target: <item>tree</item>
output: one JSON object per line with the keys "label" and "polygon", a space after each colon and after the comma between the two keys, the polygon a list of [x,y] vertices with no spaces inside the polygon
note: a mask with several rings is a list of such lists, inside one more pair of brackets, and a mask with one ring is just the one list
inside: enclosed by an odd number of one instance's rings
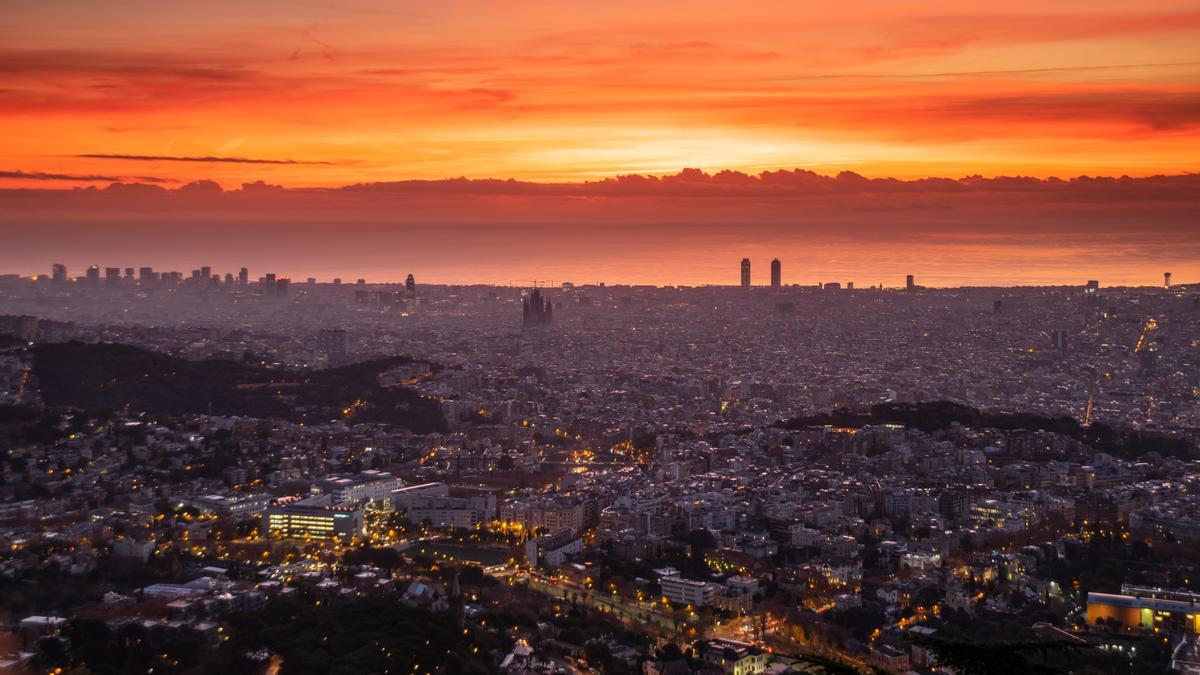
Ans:
{"label": "tree", "polygon": [[1053,655],[1069,655],[1079,652],[1083,646],[1074,642],[1052,640],[1042,641],[979,641],[908,634],[907,639],[912,643],[929,649],[934,652],[939,666],[950,668],[961,675],[999,675],[1013,673],[1062,673],[1061,669],[1048,665],[1041,660]]}
{"label": "tree", "polygon": [[610,670],[611,668],[612,655],[607,645],[603,642],[597,640],[593,640],[586,643],[584,647],[584,655],[589,665],[603,672]]}

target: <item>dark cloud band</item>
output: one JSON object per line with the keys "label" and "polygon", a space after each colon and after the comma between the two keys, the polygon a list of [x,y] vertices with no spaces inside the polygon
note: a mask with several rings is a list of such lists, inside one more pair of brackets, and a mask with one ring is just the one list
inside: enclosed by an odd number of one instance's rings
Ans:
{"label": "dark cloud band", "polygon": [[276,165],[329,165],[333,162],[265,159],[234,157],[200,156],[179,156],[89,153],[74,156],[79,158],[136,161],[165,161],[203,163],[271,164]]}
{"label": "dark cloud band", "polygon": [[149,176],[118,176],[94,174],[69,174],[38,172],[12,171],[0,170],[0,179],[44,180],[51,181],[101,182],[103,181],[114,182],[133,180],[144,183],[173,183],[175,180]]}

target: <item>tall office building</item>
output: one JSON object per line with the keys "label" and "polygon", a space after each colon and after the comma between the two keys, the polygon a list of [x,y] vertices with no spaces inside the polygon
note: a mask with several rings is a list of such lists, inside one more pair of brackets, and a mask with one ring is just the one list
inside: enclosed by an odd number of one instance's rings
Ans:
{"label": "tall office building", "polygon": [[741,288],[749,288],[751,285],[751,263],[749,258],[743,258],[741,262]]}
{"label": "tall office building", "polygon": [[1171,272],[1164,272],[1164,288],[1171,288],[1171,279],[1172,275]]}
{"label": "tall office building", "polygon": [[348,337],[347,332],[343,329],[335,328],[333,329],[323,329],[319,332],[317,337],[318,347],[326,356],[330,363],[340,363],[344,361],[348,351]]}
{"label": "tall office building", "polygon": [[773,259],[771,263],[771,288],[780,288],[782,284],[781,281],[781,263],[779,259]]}
{"label": "tall office building", "polygon": [[138,279],[139,283],[144,286],[150,286],[154,281],[154,273],[152,267],[139,267]]}
{"label": "tall office building", "polygon": [[242,267],[238,274],[238,285],[243,287],[248,286],[248,282],[249,278],[248,268]]}
{"label": "tall office building", "polygon": [[116,267],[107,267],[105,270],[105,282],[108,284],[117,284],[120,280],[120,268]]}
{"label": "tall office building", "polygon": [[95,265],[92,265],[88,267],[86,274],[87,282],[94,285],[100,283],[101,274],[99,266]]}
{"label": "tall office building", "polygon": [[64,264],[58,263],[54,263],[52,267],[51,277],[54,282],[64,282],[68,281],[68,273],[67,268]]}
{"label": "tall office building", "polygon": [[1094,294],[1098,293],[1099,287],[1099,280],[1088,280],[1085,287],[1085,293]]}
{"label": "tall office building", "polygon": [[915,289],[915,276],[909,273],[906,277],[906,289],[910,291]]}
{"label": "tall office building", "polygon": [[405,292],[406,298],[410,300],[415,299],[416,295],[415,279],[412,273],[407,275],[405,283]]}
{"label": "tall office building", "polygon": [[135,278],[135,268],[131,267],[126,267],[124,270],[125,279],[132,282]]}
{"label": "tall office building", "polygon": [[207,283],[211,281],[212,277],[212,270],[211,266],[202,266],[200,269],[200,273],[201,281]]}

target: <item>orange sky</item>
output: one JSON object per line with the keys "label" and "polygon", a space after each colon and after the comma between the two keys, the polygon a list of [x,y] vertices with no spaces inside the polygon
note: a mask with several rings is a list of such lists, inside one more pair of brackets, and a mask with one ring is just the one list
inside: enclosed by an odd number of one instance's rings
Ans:
{"label": "orange sky", "polygon": [[760,170],[799,167],[830,174],[846,169],[873,176],[1035,175],[1039,176],[1176,174],[1195,171],[1200,153],[1200,4],[1184,2],[1090,0],[1086,2],[754,2],[407,2],[372,0],[337,2],[9,2],[0,13],[0,187],[63,187],[137,180],[173,187],[205,177],[231,188],[258,179],[288,186],[328,186],[409,178],[498,177],[540,181],[589,180],[622,173],[673,173],[682,168]]}

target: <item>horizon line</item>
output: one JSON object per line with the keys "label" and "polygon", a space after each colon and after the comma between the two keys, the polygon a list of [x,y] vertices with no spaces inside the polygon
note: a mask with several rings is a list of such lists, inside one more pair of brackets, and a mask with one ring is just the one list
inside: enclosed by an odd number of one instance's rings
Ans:
{"label": "horizon line", "polygon": [[[910,288],[903,283],[890,286],[882,283],[847,287],[845,281],[836,281],[805,283],[787,283],[776,286],[768,284],[751,284],[748,288],[738,283],[706,283],[692,284],[609,282],[600,281],[579,283],[567,281],[556,283],[549,280],[532,284],[516,282],[507,283],[487,282],[418,282],[418,286],[444,288],[484,288],[570,290],[592,288],[643,288],[683,290],[712,289],[753,291],[757,290],[862,291],[902,291],[994,289],[1064,289],[1087,288],[1091,280],[1075,283],[962,284],[946,285],[916,284]],[[26,275],[0,272],[0,283],[7,277],[9,282],[42,283],[86,286],[95,282],[97,288],[113,288],[112,284],[102,275],[94,282],[81,275],[72,276],[62,282],[53,281],[50,274],[40,273]],[[326,280],[314,279],[311,285],[307,278],[277,276],[275,280],[286,280],[294,286],[335,286],[340,287],[405,286],[406,280],[362,280],[334,282],[338,277],[331,277]],[[1097,289],[1134,289],[1187,290],[1200,289],[1200,281],[1190,282],[1172,281],[1169,287],[1163,283],[1133,284],[1123,279],[1119,283],[1097,284]],[[141,286],[140,279],[121,276],[118,281],[119,286]],[[176,288],[186,288],[197,283],[191,276],[182,276]],[[262,277],[249,280],[244,288],[253,288],[262,285]],[[154,274],[184,274],[175,270],[165,270]],[[840,284],[837,288],[825,288],[826,283]],[[234,288],[242,287],[234,274]],[[224,280],[212,284],[224,287]],[[163,282],[159,278],[153,285],[157,286]]]}
{"label": "horizon line", "polygon": [[[773,177],[797,176],[834,181],[864,180],[869,183],[914,184],[945,181],[966,185],[974,180],[985,181],[1016,180],[1052,185],[1066,185],[1085,180],[1137,181],[1142,180],[1200,177],[1200,170],[1096,174],[1085,173],[1040,175],[1020,173],[969,173],[957,176],[933,174],[920,176],[872,175],[848,169],[827,173],[816,171],[803,165],[749,171],[729,168],[707,169],[685,166],[675,170],[611,172],[601,176],[581,176],[577,178],[544,180],[520,177],[451,175],[437,178],[402,177],[367,181],[354,181],[332,185],[281,184],[261,179],[237,182],[207,177],[187,181],[156,176],[50,173],[19,170],[0,170],[0,181],[42,181],[64,185],[60,187],[0,187],[0,191],[84,191],[105,190],[118,186],[139,186],[167,192],[218,190],[223,193],[244,192],[246,188],[297,191],[332,191],[393,186],[500,185],[550,188],[554,187],[569,188],[619,184],[632,180],[661,181],[677,179],[681,182],[705,182],[715,187],[735,188],[753,182],[762,185],[772,185],[766,179]],[[318,164],[326,162],[286,160],[248,160],[237,157],[237,161],[265,164]],[[236,161],[228,158],[164,158],[180,161]],[[711,182],[718,178],[729,178],[743,182]],[[73,186],[69,183],[88,183]],[[177,184],[166,188],[164,184]]]}

